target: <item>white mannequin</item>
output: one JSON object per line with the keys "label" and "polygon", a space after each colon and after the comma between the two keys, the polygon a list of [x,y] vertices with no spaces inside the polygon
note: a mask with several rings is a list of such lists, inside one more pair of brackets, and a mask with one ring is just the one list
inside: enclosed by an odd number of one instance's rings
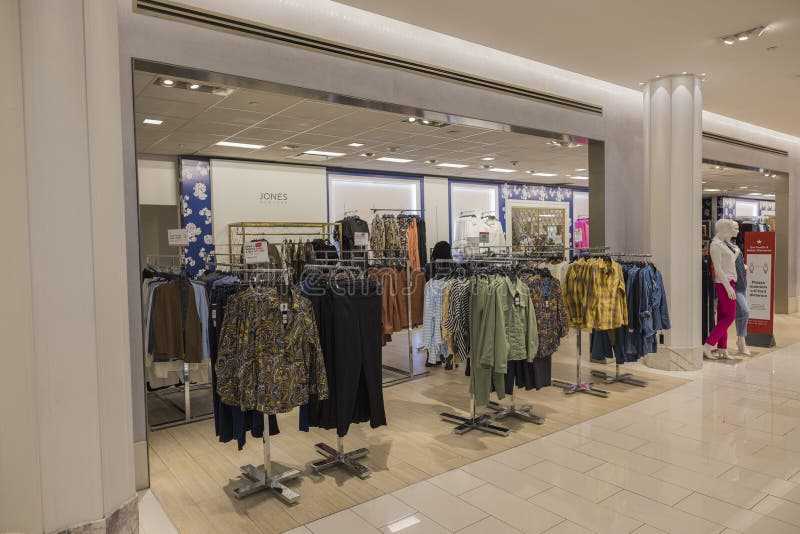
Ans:
{"label": "white mannequin", "polygon": [[[715,285],[721,285],[724,289],[729,301],[728,303],[720,302],[720,305],[732,306],[735,311],[736,292],[731,283],[735,285],[737,277],[735,263],[737,255],[742,253],[730,240],[739,234],[739,227],[737,222],[729,219],[721,219],[716,224],[716,234],[709,247],[709,252],[711,256],[715,274],[714,279]],[[733,359],[727,352],[727,347],[720,348],[714,353],[715,346],[707,342],[703,348],[704,356],[710,359]],[[729,244],[734,247],[735,252],[729,248]],[[725,297],[719,296],[720,300]],[[741,352],[741,339],[740,346]]]}

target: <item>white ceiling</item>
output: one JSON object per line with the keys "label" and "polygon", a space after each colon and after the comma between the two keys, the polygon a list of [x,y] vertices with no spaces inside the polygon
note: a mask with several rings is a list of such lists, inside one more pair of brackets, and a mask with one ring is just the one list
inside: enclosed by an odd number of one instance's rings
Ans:
{"label": "white ceiling", "polygon": [[[307,150],[321,150],[347,154],[317,163],[332,167],[551,184],[567,183],[581,187],[588,187],[588,181],[569,178],[567,174],[589,176],[583,169],[588,168],[588,147],[563,148],[547,144],[549,140],[541,137],[456,125],[439,128],[409,123],[403,115],[317,101],[273,93],[226,86],[220,94],[198,91],[176,86],[164,87],[155,74],[137,71],[134,75],[137,150],[140,154],[213,156],[293,163],[304,163],[291,158]],[[265,146],[261,150],[216,146],[220,140]],[[466,164],[466,169],[441,168],[427,162],[430,158],[442,163]],[[409,163],[380,162],[374,158],[387,156],[414,160]],[[516,170],[512,173],[499,173],[482,169],[482,164]],[[530,176],[528,170],[558,174],[553,177]],[[161,125],[142,124],[145,118],[163,120]],[[363,147],[349,147],[353,142],[363,143]],[[374,153],[373,157],[361,157],[364,152]],[[482,161],[483,157],[495,157],[494,161]],[[293,149],[282,149],[287,145],[295,145]],[[178,82],[191,80],[172,78]]]}
{"label": "white ceiling", "polygon": [[[704,109],[800,137],[800,0],[671,0],[667,1],[629,0],[573,0],[569,2],[549,2],[529,0],[505,0],[499,3],[470,0],[337,0],[342,3],[572,71],[639,90],[639,83],[660,75],[690,72],[707,74],[703,90]],[[759,26],[770,25],[765,36],[728,46],[718,38]]]}
{"label": "white ceiling", "polygon": [[[730,196],[747,197],[752,196],[756,199],[774,200],[774,196],[766,196],[776,194],[775,178],[754,171],[739,169],[704,163],[703,168],[703,196]],[[719,191],[707,191],[710,189],[719,189]]]}

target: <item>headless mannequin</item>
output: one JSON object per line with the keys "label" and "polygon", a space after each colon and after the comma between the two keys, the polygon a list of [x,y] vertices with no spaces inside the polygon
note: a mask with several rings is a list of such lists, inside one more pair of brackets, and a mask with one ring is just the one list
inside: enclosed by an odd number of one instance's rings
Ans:
{"label": "headless mannequin", "polygon": [[[715,289],[718,297],[717,324],[709,335],[703,347],[704,357],[711,359],[732,359],[727,350],[727,331],[735,318],[736,302],[736,295],[735,288],[737,276],[735,262],[737,255],[742,253],[734,245],[732,250],[730,240],[739,233],[738,223],[732,220],[723,219],[716,223],[716,234],[709,247],[710,253],[714,267],[714,274]],[[716,346],[718,350],[716,355],[713,351]]]}

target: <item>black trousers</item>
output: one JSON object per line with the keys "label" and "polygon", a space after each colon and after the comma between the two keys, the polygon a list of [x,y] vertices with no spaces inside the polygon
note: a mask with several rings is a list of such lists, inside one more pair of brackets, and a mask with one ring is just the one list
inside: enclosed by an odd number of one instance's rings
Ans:
{"label": "black trousers", "polygon": [[335,292],[310,297],[314,306],[325,361],[329,390],[329,399],[321,401],[314,399],[310,403],[310,425],[328,429],[336,427],[338,436],[346,436],[351,423],[369,422],[373,428],[386,424],[382,384],[382,348],[381,339],[382,329],[381,318],[382,300],[377,291],[352,294],[339,294]]}

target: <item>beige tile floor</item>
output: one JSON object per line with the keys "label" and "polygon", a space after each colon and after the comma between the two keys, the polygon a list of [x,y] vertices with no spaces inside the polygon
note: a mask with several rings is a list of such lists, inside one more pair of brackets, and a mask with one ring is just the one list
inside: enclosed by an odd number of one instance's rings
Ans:
{"label": "beige tile floor", "polygon": [[[520,395],[548,420],[543,427],[509,422],[513,433],[505,438],[472,432],[460,437],[436,415],[443,410],[464,410],[466,382],[461,374],[436,369],[430,377],[384,390],[390,426],[375,430],[355,426],[347,439],[348,449],[368,445],[371,479],[357,480],[335,470],[322,477],[305,474],[294,486],[302,495],[300,504],[288,507],[270,495],[256,495],[240,502],[232,498],[230,490],[240,484],[236,466],[246,463],[260,464],[261,446],[253,439],[241,453],[234,446],[215,443],[211,422],[202,422],[150,434],[152,489],[179,531],[192,532],[393,533],[616,532],[728,532],[800,532],[800,368],[800,343],[731,364],[708,363],[701,373],[687,374],[688,382],[668,375],[639,373],[651,380],[648,388],[611,384],[611,398],[566,397],[555,387]],[[273,458],[281,464],[302,466],[315,459],[309,442],[332,439],[330,432],[316,431],[304,436],[292,429],[294,419],[283,418],[285,432],[273,439]],[[575,352],[573,339],[567,340],[554,365],[554,377],[573,377]],[[800,316],[778,318],[779,342],[796,342],[800,336]]]}

